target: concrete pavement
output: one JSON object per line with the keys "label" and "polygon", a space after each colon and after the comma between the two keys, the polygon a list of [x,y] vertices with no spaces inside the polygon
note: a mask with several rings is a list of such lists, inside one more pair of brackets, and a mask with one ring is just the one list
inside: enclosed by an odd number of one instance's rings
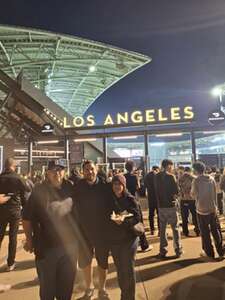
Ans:
{"label": "concrete pavement", "polygon": [[[169,256],[166,260],[161,261],[154,256],[158,253],[159,243],[158,236],[150,237],[148,229],[147,236],[155,248],[150,252],[137,254],[136,268],[137,274],[137,288],[136,299],[141,300],[151,299],[152,300],[161,300],[165,299],[170,300],[225,300],[225,260],[221,262],[205,262],[198,257],[201,250],[201,243],[199,237],[195,237],[193,230],[191,233],[193,237],[187,238],[183,238],[182,242],[185,253],[180,259],[173,259],[172,239],[169,243]],[[21,232],[18,237],[17,267],[15,271],[8,273],[4,272],[4,267],[0,267],[0,283],[11,284],[12,288],[10,291],[0,294],[0,300],[38,300],[38,282],[35,269],[33,255],[26,253],[22,248],[22,241],[25,237]],[[120,292],[118,287],[115,268],[111,258],[107,285],[111,299],[115,300],[120,299]],[[78,271],[77,281],[74,290],[73,300],[78,298],[81,294],[83,286],[82,274]],[[0,254],[0,264],[6,259],[2,256],[7,253],[7,249],[8,237],[6,236],[4,240]],[[94,279],[96,285],[96,269],[95,267]],[[147,226],[146,216],[145,212],[145,221]],[[222,227],[225,228],[225,223]]]}

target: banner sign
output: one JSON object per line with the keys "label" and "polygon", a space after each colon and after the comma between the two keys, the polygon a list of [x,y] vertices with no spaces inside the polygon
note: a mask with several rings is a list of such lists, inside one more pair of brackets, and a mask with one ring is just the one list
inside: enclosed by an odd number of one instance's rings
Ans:
{"label": "banner sign", "polygon": [[42,126],[41,133],[53,133],[54,129],[53,125],[49,123],[47,123]]}
{"label": "banner sign", "polygon": [[215,110],[211,112],[210,112],[208,116],[208,120],[211,125],[218,125],[224,122],[225,120],[225,114],[220,110]]}

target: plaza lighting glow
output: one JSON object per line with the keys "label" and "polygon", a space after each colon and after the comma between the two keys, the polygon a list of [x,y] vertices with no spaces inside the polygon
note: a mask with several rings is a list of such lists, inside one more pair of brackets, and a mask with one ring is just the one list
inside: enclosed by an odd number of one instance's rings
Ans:
{"label": "plaza lighting glow", "polygon": [[74,142],[88,142],[95,141],[98,139],[94,138],[77,138],[79,139],[74,139]]}
{"label": "plaza lighting glow", "polygon": [[113,137],[113,140],[117,140],[130,139],[135,139],[138,137],[136,136],[120,136],[116,137]]}
{"label": "plaza lighting glow", "polygon": [[55,144],[59,142],[59,140],[47,140],[43,141],[38,141],[37,144]]}
{"label": "plaza lighting glow", "polygon": [[215,87],[214,89],[213,87],[211,94],[212,92],[212,95],[216,97],[221,95],[222,93],[222,89],[219,87]]}
{"label": "plaza lighting glow", "polygon": [[181,136],[184,134],[182,133],[168,133],[166,134],[156,134],[156,137],[170,137]]}

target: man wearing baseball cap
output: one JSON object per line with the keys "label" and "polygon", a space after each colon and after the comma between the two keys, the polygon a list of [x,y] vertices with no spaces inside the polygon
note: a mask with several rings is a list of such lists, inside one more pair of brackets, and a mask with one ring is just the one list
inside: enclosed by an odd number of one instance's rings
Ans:
{"label": "man wearing baseball cap", "polygon": [[71,218],[72,202],[72,183],[64,179],[66,163],[62,160],[53,160],[48,163],[45,181],[35,187],[23,212],[23,225],[26,237],[26,242],[23,248],[29,252],[34,252],[36,260],[36,266],[40,284],[40,300],[46,300],[55,298],[62,300],[68,300],[72,298],[73,287],[76,271],[76,241],[77,235],[75,221]]}

